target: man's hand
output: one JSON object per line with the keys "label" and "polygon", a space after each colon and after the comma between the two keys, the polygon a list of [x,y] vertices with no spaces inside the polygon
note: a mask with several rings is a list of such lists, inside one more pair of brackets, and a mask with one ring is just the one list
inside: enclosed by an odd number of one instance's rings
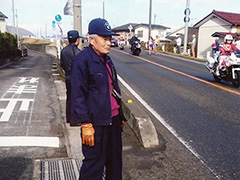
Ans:
{"label": "man's hand", "polygon": [[90,146],[94,146],[94,137],[95,131],[92,124],[90,123],[88,124],[81,125],[82,131],[82,143]]}

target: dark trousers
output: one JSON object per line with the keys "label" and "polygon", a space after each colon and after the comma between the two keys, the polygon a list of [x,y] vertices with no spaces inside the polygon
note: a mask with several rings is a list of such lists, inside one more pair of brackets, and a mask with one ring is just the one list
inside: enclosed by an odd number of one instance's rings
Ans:
{"label": "dark trousers", "polygon": [[180,46],[177,46],[177,53],[180,54]]}
{"label": "dark trousers", "polygon": [[66,88],[66,117],[67,123],[73,124],[77,124],[78,123],[77,120],[75,113],[72,108],[71,103],[71,81],[67,79],[65,80]]}
{"label": "dark trousers", "polygon": [[121,125],[121,121],[118,115],[112,118],[112,126],[94,126],[95,132],[94,139],[95,137],[95,145],[92,147],[86,145],[82,145],[82,151],[85,158],[81,167],[79,180],[102,180],[103,175],[105,166],[106,180],[122,180],[122,142]]}

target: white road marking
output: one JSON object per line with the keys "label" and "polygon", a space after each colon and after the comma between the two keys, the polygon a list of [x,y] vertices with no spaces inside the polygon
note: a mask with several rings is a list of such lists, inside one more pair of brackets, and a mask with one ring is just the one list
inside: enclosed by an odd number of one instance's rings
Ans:
{"label": "white road marking", "polygon": [[23,136],[3,136],[1,137],[0,138],[0,147],[6,147],[23,146],[31,146],[36,147],[34,146],[41,147],[52,147],[59,148],[59,138],[57,137],[45,137]]}
{"label": "white road marking", "polygon": [[[38,85],[38,82],[39,78],[31,77],[20,77],[19,80],[14,83],[4,95],[0,98],[0,102],[7,103],[5,108],[1,108],[0,111],[1,112],[0,117],[0,122],[8,122],[10,119],[12,114],[15,109],[16,105],[20,102],[21,103],[20,107],[18,111],[19,112],[25,111],[26,113],[30,113],[30,118],[32,117],[32,113],[33,107]],[[28,94],[28,96],[32,96],[32,98],[31,99],[27,98],[22,98],[20,97],[24,94]],[[31,119],[29,119],[30,123]],[[25,123],[25,118],[24,121]]]}
{"label": "white road marking", "polygon": [[[18,101],[16,101],[12,100],[14,101],[9,101],[9,102],[6,108],[4,109],[0,109],[0,112],[3,112],[0,118],[0,122],[5,122],[9,121],[10,118],[17,102]],[[5,100],[0,99],[0,103],[2,101],[7,101]]]}
{"label": "white road marking", "polygon": [[55,73],[51,74],[54,76],[59,76],[61,74]]}
{"label": "white road marking", "polygon": [[141,96],[136,93],[118,74],[118,79],[132,94],[151,114],[162,124],[165,128],[179,140],[188,150],[204,164],[219,180],[220,178],[213,169],[206,165],[205,161],[204,163],[204,158],[197,153],[193,147],[181,137],[179,135],[174,128],[171,127],[156,111],[141,98]]}
{"label": "white road marking", "polygon": [[17,83],[29,83],[33,84],[38,83],[39,77],[35,78],[37,77],[21,77],[19,82]]}

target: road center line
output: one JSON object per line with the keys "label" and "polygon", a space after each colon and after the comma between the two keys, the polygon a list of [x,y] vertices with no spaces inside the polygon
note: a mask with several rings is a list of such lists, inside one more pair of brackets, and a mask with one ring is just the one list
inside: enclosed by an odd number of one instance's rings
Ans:
{"label": "road center line", "polygon": [[[190,78],[204,83],[218,88],[232,93],[238,95],[240,95],[240,92],[235,91],[221,86],[207,81],[193,76],[177,70],[173,69],[163,65],[159,64],[155,62],[153,62],[144,58],[138,56],[134,56],[134,57],[144,61],[155,65],[163,68],[168,70],[182,75]],[[116,51],[118,51],[125,54],[129,55],[129,53],[126,53],[126,52],[114,49]]]}

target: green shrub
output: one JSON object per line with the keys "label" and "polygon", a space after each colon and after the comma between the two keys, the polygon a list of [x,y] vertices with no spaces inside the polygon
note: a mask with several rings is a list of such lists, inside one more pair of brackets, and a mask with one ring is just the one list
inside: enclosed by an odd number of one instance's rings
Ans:
{"label": "green shrub", "polygon": [[15,35],[15,37],[11,34],[7,32],[3,33],[0,30],[0,49],[16,49],[17,47],[17,38]]}

